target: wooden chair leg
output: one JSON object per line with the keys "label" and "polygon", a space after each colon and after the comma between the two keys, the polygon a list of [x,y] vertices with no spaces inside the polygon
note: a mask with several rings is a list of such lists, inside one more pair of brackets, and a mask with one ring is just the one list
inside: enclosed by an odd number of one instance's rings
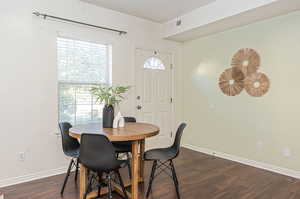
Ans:
{"label": "wooden chair leg", "polygon": [[78,177],[79,165],[79,161],[77,157],[76,161],[76,165],[75,178],[75,182],[77,182]]}
{"label": "wooden chair leg", "polygon": [[127,159],[127,164],[129,176],[130,180],[132,178],[131,167],[131,159],[129,153],[126,153]]}
{"label": "wooden chair leg", "polygon": [[170,164],[172,172],[172,175],[174,183],[176,190],[177,198],[180,199],[179,184],[175,168],[172,160],[170,160]]}
{"label": "wooden chair leg", "polygon": [[128,199],[127,191],[126,190],[121,176],[119,170],[116,171],[116,172],[121,186],[125,197],[125,199]]}
{"label": "wooden chair leg", "polygon": [[61,191],[61,195],[63,195],[65,187],[67,183],[71,170],[74,163],[74,161],[72,158],[69,164],[69,165],[65,178]]}
{"label": "wooden chair leg", "polygon": [[148,189],[146,194],[146,198],[148,198],[151,190],[152,189],[152,185],[154,178],[155,173],[157,165],[157,161],[154,161],[153,164],[151,173],[149,182]]}
{"label": "wooden chair leg", "polygon": [[111,177],[111,173],[108,173],[108,193],[109,199],[112,199],[112,182],[110,181],[112,181]]}
{"label": "wooden chair leg", "polygon": [[97,198],[100,198],[101,196],[102,181],[102,173],[98,173],[98,194]]}
{"label": "wooden chair leg", "polygon": [[92,183],[93,178],[91,175],[90,178],[88,182],[88,187],[87,185],[86,190],[84,195],[84,199],[86,199],[87,195],[90,191]]}

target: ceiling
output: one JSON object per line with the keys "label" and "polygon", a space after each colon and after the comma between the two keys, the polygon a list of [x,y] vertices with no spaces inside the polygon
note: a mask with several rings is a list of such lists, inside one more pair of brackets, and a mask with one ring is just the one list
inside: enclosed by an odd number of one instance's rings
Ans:
{"label": "ceiling", "polygon": [[216,0],[187,0],[189,1],[183,0],[81,0],[92,4],[124,13],[135,16],[147,19],[153,21],[161,23],[165,22],[187,13],[195,9],[209,4]]}
{"label": "ceiling", "polygon": [[[222,19],[216,20],[208,20],[199,25],[199,24],[193,27],[186,28],[182,30],[178,30],[181,28],[176,27],[175,29],[171,29],[164,38],[169,39],[174,41],[183,42],[214,34],[220,32],[246,25],[278,16],[283,15],[300,10],[300,0],[277,0],[262,6],[251,9],[247,11],[240,12],[239,14],[230,14]],[[201,16],[198,16],[192,13],[192,18],[189,20],[195,21],[194,18],[201,18]],[[186,22],[186,21],[183,16],[182,21],[183,26]],[[173,26],[175,26],[175,22],[173,22]],[[237,0],[235,1],[241,1]]]}

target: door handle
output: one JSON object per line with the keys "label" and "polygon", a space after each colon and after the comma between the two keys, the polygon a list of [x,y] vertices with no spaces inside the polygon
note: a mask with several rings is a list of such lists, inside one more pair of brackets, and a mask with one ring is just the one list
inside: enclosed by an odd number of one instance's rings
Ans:
{"label": "door handle", "polygon": [[137,107],[138,110],[141,110],[142,108],[141,104],[140,106],[139,104]]}

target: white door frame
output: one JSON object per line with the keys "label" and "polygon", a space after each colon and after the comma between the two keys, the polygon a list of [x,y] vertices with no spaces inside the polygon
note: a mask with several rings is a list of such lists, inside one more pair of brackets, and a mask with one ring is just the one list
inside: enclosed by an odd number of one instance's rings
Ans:
{"label": "white door frame", "polygon": [[[136,84],[136,77],[137,73],[136,68],[136,51],[139,50],[151,51],[152,52],[156,51],[162,53],[169,54],[171,58],[171,81],[171,96],[172,100],[171,107],[171,128],[173,128],[169,130],[171,130],[171,138],[174,138],[176,132],[175,121],[175,105],[174,101],[175,85],[175,70],[174,57],[174,53],[160,50],[158,49],[152,49],[139,47],[135,47],[134,50],[134,62],[133,60],[134,66],[134,84]],[[136,98],[137,96],[137,91],[135,87],[134,90],[134,107],[135,111],[134,112],[135,116],[137,116],[137,109],[136,107],[138,106]]]}

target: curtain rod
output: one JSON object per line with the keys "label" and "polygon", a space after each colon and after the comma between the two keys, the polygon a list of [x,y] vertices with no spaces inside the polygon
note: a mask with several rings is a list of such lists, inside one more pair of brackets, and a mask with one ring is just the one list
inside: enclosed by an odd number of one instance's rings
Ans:
{"label": "curtain rod", "polygon": [[97,28],[110,31],[117,32],[121,35],[126,34],[128,33],[125,31],[123,31],[115,29],[105,27],[101,26],[94,25],[82,22],[77,21],[64,18],[54,16],[46,14],[40,13],[36,11],[32,13],[34,15],[40,17],[40,16],[44,18],[45,19],[50,18],[59,20],[68,22],[73,23],[74,23],[87,26],[95,28]]}

